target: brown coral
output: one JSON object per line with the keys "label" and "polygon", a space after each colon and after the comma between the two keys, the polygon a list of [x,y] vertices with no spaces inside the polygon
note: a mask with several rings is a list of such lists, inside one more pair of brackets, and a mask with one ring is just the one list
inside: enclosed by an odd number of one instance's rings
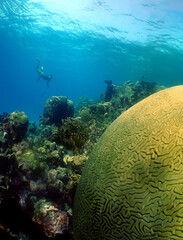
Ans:
{"label": "brown coral", "polygon": [[57,141],[61,142],[62,144],[68,148],[72,149],[74,153],[81,153],[83,149],[84,144],[88,138],[89,134],[87,127],[87,126],[78,119],[70,118],[66,118],[68,119],[62,120],[62,124],[60,128],[59,126],[56,136]]}

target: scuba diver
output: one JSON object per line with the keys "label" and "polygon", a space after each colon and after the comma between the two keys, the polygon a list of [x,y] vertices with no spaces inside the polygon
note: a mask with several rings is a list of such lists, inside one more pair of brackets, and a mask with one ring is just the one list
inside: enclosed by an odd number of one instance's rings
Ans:
{"label": "scuba diver", "polygon": [[51,74],[47,75],[44,74],[43,68],[42,65],[39,69],[40,61],[40,60],[38,57],[37,61],[38,59],[38,65],[37,63],[36,71],[38,72],[39,76],[37,80],[38,82],[40,78],[44,78],[42,79],[46,80],[48,89],[49,87],[49,82],[51,81],[52,75]]}

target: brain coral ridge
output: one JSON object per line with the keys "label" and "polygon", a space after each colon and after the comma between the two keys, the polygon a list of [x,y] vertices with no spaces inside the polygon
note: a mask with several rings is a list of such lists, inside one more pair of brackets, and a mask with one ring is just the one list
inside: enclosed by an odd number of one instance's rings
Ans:
{"label": "brain coral ridge", "polygon": [[183,239],[183,86],[178,86],[163,90],[148,97],[132,107],[115,120],[105,132],[100,139],[91,154],[86,164],[77,189],[74,202],[74,232],[76,240],[138,240],[160,240],[168,240]]}

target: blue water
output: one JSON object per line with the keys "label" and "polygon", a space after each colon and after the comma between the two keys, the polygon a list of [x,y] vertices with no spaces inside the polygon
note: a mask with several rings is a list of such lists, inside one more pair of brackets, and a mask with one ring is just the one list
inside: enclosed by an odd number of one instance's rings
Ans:
{"label": "blue water", "polygon": [[[70,1],[62,0],[0,0],[0,113],[5,112],[10,113],[15,110],[24,111],[31,121],[37,121],[42,114],[46,99],[56,95],[66,96],[76,103],[81,96],[87,96],[92,99],[99,99],[101,93],[105,91],[104,79],[112,79],[114,84],[121,85],[127,80],[138,81],[144,75],[146,81],[155,81],[168,87],[183,84],[183,0],[115,0],[74,0]],[[37,58],[41,58],[41,64],[44,68],[45,73],[54,75],[48,89],[44,80],[37,81],[38,76],[36,70]]]}

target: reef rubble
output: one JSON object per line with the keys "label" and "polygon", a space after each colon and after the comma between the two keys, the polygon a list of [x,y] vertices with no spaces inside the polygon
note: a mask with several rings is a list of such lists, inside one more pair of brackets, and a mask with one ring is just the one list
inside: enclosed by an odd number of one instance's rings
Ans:
{"label": "reef rubble", "polygon": [[108,126],[123,112],[136,103],[149,95],[164,88],[155,83],[149,83],[144,81],[133,83],[129,81],[120,86],[116,86],[110,81],[106,81],[107,87],[106,92],[101,95],[100,100],[96,101],[91,100],[86,97],[82,97],[75,106],[72,101],[62,96],[55,96],[47,100],[43,113],[38,126],[34,123],[30,123],[25,113],[17,111],[9,114],[4,114],[0,116],[0,221],[0,239],[23,239],[27,240],[40,239],[62,239],[69,240],[73,239],[72,216],[73,201],[77,185],[80,179],[83,168],[91,151],[100,137]]}

